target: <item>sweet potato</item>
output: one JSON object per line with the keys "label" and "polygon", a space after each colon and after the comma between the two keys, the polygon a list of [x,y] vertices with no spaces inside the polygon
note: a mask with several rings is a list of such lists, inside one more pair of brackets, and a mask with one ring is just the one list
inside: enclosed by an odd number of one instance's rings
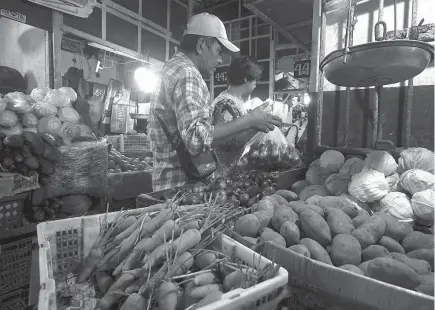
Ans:
{"label": "sweet potato", "polygon": [[356,229],[351,233],[360,243],[363,249],[370,245],[376,244],[382,237],[385,231],[386,227],[386,222],[382,217],[374,215],[365,221]]}
{"label": "sweet potato", "polygon": [[386,226],[385,235],[394,239],[399,242],[402,242],[403,239],[413,231],[412,225],[408,223],[399,222],[397,219],[385,213],[381,212],[380,213],[376,213],[373,215],[378,215],[382,217],[385,221],[386,222]]}
{"label": "sweet potato", "polygon": [[322,245],[327,245],[331,243],[331,232],[329,227],[325,220],[316,212],[312,210],[308,209],[302,212],[300,218],[302,230],[303,230],[306,236],[316,241]]}
{"label": "sweet potato", "polygon": [[293,251],[302,255],[309,258],[311,257],[310,252],[306,246],[301,244],[295,244],[297,245],[293,245],[287,248],[292,251]]}
{"label": "sweet potato", "polygon": [[263,227],[265,228],[261,228],[259,232],[259,236],[260,235],[265,232],[275,232],[274,230],[269,227]]}
{"label": "sweet potato", "polygon": [[294,245],[298,243],[300,239],[300,232],[298,226],[294,223],[290,221],[287,221],[281,225],[280,232],[279,232],[281,236],[283,236],[286,242],[286,245],[289,246]]}
{"label": "sweet potato", "polygon": [[272,219],[271,223],[273,227],[276,231],[280,230],[282,224],[287,221],[290,221],[294,223],[298,223],[299,219],[298,215],[290,208],[281,208],[276,211],[273,216]]}
{"label": "sweet potato", "polygon": [[252,271],[247,269],[243,269],[241,270],[237,270],[232,272],[225,276],[225,277],[223,281],[223,288],[225,292],[227,292],[233,289],[241,287],[246,280],[246,277],[249,276]]}
{"label": "sweet potato", "polygon": [[272,200],[273,199],[261,199],[256,205],[252,207],[252,212],[265,211],[272,217],[274,213],[275,209],[275,204],[278,206],[279,206],[276,202],[274,203]]}
{"label": "sweet potato", "polygon": [[328,254],[324,248],[316,241],[312,239],[306,238],[300,240],[300,244],[306,246],[308,249],[310,253],[312,259],[322,262],[326,264],[333,265],[331,260]]}
{"label": "sweet potato", "polygon": [[299,195],[302,190],[309,185],[308,181],[304,180],[300,180],[302,181],[296,181],[291,187],[291,191],[298,195]]}
{"label": "sweet potato", "polygon": [[260,236],[260,241],[267,242],[265,241],[270,241],[275,243],[284,247],[286,246],[286,242],[283,236],[282,236],[278,233],[274,231],[264,231]]}
{"label": "sweet potato", "polygon": [[[204,285],[193,287],[189,294],[190,294],[191,297],[195,298],[199,298],[201,299],[205,297],[209,294],[215,291],[221,291],[221,286],[218,284],[207,284],[205,285]],[[228,277],[227,275],[226,279]]]}
{"label": "sweet potato", "polygon": [[[265,211],[267,210],[262,210],[262,208],[266,208],[266,207],[263,207],[262,204],[267,202],[268,204],[272,204],[273,208],[274,206],[274,211],[276,211],[281,205],[277,200],[270,196],[266,196],[262,198],[257,204],[258,205],[257,208],[261,208],[257,211]],[[269,207],[267,207],[268,208],[269,210]],[[261,202],[263,203],[260,203]]]}
{"label": "sweet potato", "polygon": [[421,259],[426,261],[430,264],[432,272],[434,269],[434,249],[419,249],[407,253],[406,255],[411,258]]}
{"label": "sweet potato", "polygon": [[352,223],[355,229],[359,227],[362,223],[370,217],[370,215],[366,214],[362,214],[357,216],[352,219]]}
{"label": "sweet potato", "polygon": [[433,249],[434,247],[434,236],[417,231],[414,231],[408,235],[403,239],[402,244],[403,247],[406,252],[409,252],[420,249]]}
{"label": "sweet potato", "polygon": [[312,210],[316,212],[321,216],[324,217],[325,215],[324,210],[320,207],[316,205],[311,204],[307,204],[306,208]]}
{"label": "sweet potato", "polygon": [[371,260],[378,257],[388,257],[390,254],[390,252],[384,247],[380,245],[370,245],[362,251],[362,261],[366,261]]}
{"label": "sweet potato", "polygon": [[429,273],[431,274],[423,275],[419,275],[420,284],[416,289],[416,291],[432,296],[434,296],[434,273]]}
{"label": "sweet potato", "polygon": [[361,247],[357,239],[350,235],[344,234],[338,234],[333,238],[331,248],[330,257],[335,266],[341,266],[347,264],[357,265],[361,263]]}
{"label": "sweet potato", "polygon": [[280,196],[284,198],[287,202],[294,201],[298,200],[299,199],[297,194],[291,191],[287,190],[279,190],[275,192],[275,194]]}
{"label": "sweet potato", "polygon": [[403,254],[399,253],[391,253],[391,257],[394,259],[407,265],[414,270],[417,274],[422,275],[429,274],[431,273],[431,269],[430,265],[427,261],[419,259],[414,258],[410,258],[407,256]]}
{"label": "sweet potato", "polygon": [[342,197],[330,196],[325,196],[327,197],[323,197],[319,200],[318,205],[324,209],[327,208],[337,208],[345,212],[350,218],[355,218],[358,214],[358,210],[357,206],[356,206],[346,199]]}
{"label": "sweet potato", "polygon": [[261,226],[260,222],[256,216],[252,214],[246,214],[238,219],[234,227],[234,231],[242,236],[255,237],[256,237]]}
{"label": "sweet potato", "polygon": [[303,201],[293,201],[288,203],[289,207],[297,214],[299,214],[307,208],[308,204]]}
{"label": "sweet potato", "polygon": [[363,275],[363,276],[365,275],[364,271],[358,267],[350,264],[346,264],[338,267],[341,269],[343,269],[356,274]]}
{"label": "sweet potato", "polygon": [[357,267],[362,270],[366,276],[368,276],[368,272],[367,270],[368,264],[372,261],[370,260],[368,261],[366,261],[362,263]]}
{"label": "sweet potato", "polygon": [[370,261],[367,267],[368,276],[375,279],[388,283],[409,289],[413,289],[420,285],[420,280],[417,274],[410,267],[405,264],[395,260],[391,258],[382,257],[378,257]]}
{"label": "sweet potato", "polygon": [[286,199],[279,195],[275,193],[276,194],[272,194],[270,197],[274,198],[280,205],[286,204],[288,201]]}
{"label": "sweet potato", "polygon": [[329,213],[327,217],[327,223],[330,229],[332,237],[333,237],[339,234],[350,234],[354,229],[354,225],[353,227],[352,221],[349,216],[342,211],[337,209]]}
{"label": "sweet potato", "polygon": [[260,229],[268,226],[272,218],[272,217],[268,211],[259,211],[251,213],[256,216],[259,221],[260,225]]}
{"label": "sweet potato", "polygon": [[392,238],[387,236],[383,236],[379,241],[379,245],[383,246],[384,247],[390,252],[395,252],[405,254],[405,252],[403,248],[400,244],[399,242]]}

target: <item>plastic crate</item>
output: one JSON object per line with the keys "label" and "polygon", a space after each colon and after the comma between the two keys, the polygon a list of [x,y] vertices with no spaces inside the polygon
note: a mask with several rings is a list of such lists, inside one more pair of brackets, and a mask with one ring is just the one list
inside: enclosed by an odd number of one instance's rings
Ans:
{"label": "plastic crate", "polygon": [[35,234],[30,234],[22,235],[18,237],[0,240],[0,295],[3,295],[24,286],[29,285],[31,269],[32,251],[32,240],[35,236]]}
{"label": "plastic crate", "polygon": [[28,308],[29,290],[29,286],[27,286],[9,293],[5,295],[0,295],[0,310],[23,310]]}
{"label": "plastic crate", "polygon": [[[88,254],[98,235],[101,226],[104,220],[105,214],[61,220],[37,224],[37,229],[39,249],[40,288],[38,309],[51,310],[57,310],[56,293],[56,281],[65,281],[67,274],[76,268],[82,259]],[[288,281],[288,273],[284,268],[280,268],[277,276],[247,289],[239,289],[226,293],[221,300],[200,309],[202,310],[237,309],[242,305],[251,306],[263,304],[277,296]],[[230,254],[235,249],[235,254],[248,264],[259,263],[261,268],[271,261],[224,235],[216,245],[223,253]],[[118,212],[112,212],[107,215],[107,222],[113,221]]]}
{"label": "plastic crate", "polygon": [[8,231],[23,227],[26,223],[23,221],[23,217],[24,203],[28,196],[28,193],[24,193],[16,195],[4,197],[0,198],[0,237],[3,238],[8,232]]}

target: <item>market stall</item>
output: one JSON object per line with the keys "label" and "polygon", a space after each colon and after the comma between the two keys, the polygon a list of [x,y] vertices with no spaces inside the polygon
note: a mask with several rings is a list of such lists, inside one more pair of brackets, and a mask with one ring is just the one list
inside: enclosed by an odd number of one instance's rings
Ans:
{"label": "market stall", "polygon": [[[300,8],[284,1],[217,1],[141,0],[134,4],[107,0],[99,2],[89,1],[79,9],[76,1],[63,1],[57,10],[50,1],[31,0],[43,13],[49,11],[52,36],[43,35],[47,44],[39,45],[34,67],[26,54],[12,55],[11,47],[0,70],[0,309],[25,309],[28,304],[40,310],[110,309],[298,309],[381,310],[432,309],[434,301],[434,202],[433,101],[433,77],[433,23],[417,24],[427,1],[410,0],[408,5],[370,1],[298,1]],[[283,126],[267,133],[258,133],[244,146],[235,166],[227,175],[214,175],[192,184],[157,192],[152,191],[153,154],[146,128],[157,71],[176,49],[188,16],[204,11],[215,13],[223,20],[230,37],[243,52],[257,58],[264,68],[248,106],[253,108],[267,102],[267,112],[283,118]],[[226,71],[232,58],[228,56],[213,75],[205,78],[212,98],[227,87]],[[19,15],[20,7],[0,4],[1,14],[22,24],[27,20]],[[26,36],[16,38],[16,48],[23,48]],[[396,21],[411,15],[410,23]],[[376,21],[366,18],[378,12]],[[391,22],[383,10],[392,12]],[[366,36],[367,28],[376,36]],[[413,63],[403,61],[408,54]]]}

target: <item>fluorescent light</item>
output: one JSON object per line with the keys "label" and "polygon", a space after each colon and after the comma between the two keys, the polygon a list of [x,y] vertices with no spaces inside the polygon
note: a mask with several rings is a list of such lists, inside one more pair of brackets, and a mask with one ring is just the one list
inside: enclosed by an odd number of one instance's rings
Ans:
{"label": "fluorescent light", "polygon": [[89,42],[88,45],[93,47],[111,52],[115,54],[133,59],[143,62],[147,62],[147,61],[141,58],[125,53],[103,45],[95,42]]}

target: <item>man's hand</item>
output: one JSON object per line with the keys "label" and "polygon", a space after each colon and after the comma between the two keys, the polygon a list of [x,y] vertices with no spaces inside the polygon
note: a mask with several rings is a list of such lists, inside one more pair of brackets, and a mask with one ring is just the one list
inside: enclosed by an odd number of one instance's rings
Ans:
{"label": "man's hand", "polygon": [[259,131],[266,132],[266,133],[273,130],[275,126],[281,127],[282,123],[282,119],[279,117],[268,113],[264,111],[270,104],[266,102],[260,106],[256,108],[247,114],[246,115],[247,120],[249,124],[250,128]]}

